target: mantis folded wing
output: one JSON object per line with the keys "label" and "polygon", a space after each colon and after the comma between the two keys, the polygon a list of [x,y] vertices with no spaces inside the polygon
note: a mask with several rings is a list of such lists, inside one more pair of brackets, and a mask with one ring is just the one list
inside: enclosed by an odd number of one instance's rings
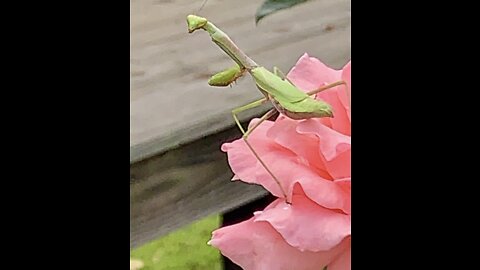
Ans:
{"label": "mantis folded wing", "polygon": [[[205,18],[194,15],[187,15],[188,32],[190,33],[203,28],[211,37],[213,42],[219,46],[236,64],[235,66],[216,74],[209,80],[209,84],[213,86],[228,86],[241,76],[247,71],[253,78],[259,91],[265,96],[264,98],[233,110],[232,113],[234,120],[243,134],[243,138],[246,144],[268,173],[278,185],[287,203],[289,203],[287,194],[281,183],[256,152],[248,141],[248,137],[253,131],[257,127],[264,121],[272,116],[276,111],[292,119],[298,120],[311,118],[328,117],[333,117],[331,106],[324,101],[312,98],[311,96],[321,91],[344,84],[346,82],[340,81],[319,88],[307,93],[303,92],[282,75],[280,71],[275,68],[273,73],[260,66],[239,49],[226,34]],[[258,106],[267,101],[271,101],[274,108],[261,117],[260,120],[245,132],[238,119],[237,114],[241,112]]]}

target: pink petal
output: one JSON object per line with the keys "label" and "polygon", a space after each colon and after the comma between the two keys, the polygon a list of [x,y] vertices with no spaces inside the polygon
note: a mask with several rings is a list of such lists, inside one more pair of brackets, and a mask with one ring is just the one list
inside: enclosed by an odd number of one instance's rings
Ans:
{"label": "pink petal", "polygon": [[343,134],[347,135],[351,135],[351,127],[350,118],[348,112],[348,105],[343,104],[340,97],[342,96],[346,99],[345,87],[341,86],[333,88],[321,92],[317,95],[317,99],[320,99],[326,102],[332,106],[334,118],[320,118],[320,122]]}
{"label": "pink petal", "polygon": [[351,112],[350,108],[351,98],[351,62],[349,61],[345,66],[342,71],[342,80],[346,82],[347,84],[347,88],[342,91],[338,92],[340,100],[346,109],[348,107],[347,111],[349,119],[350,121],[351,119]]}
{"label": "pink petal", "polygon": [[350,270],[351,268],[351,248],[347,248],[331,263],[328,266],[327,270]]}
{"label": "pink petal", "polygon": [[328,173],[324,162],[321,162],[320,153],[318,152],[319,144],[318,137],[307,134],[302,134],[297,131],[297,129],[299,122],[285,117],[279,117],[273,126],[268,130],[267,135],[270,138],[276,143],[286,148],[296,154],[299,162],[308,166],[324,179],[333,179]]}
{"label": "pink petal", "polygon": [[351,192],[343,187],[344,186],[335,182],[329,181],[319,181],[319,179],[311,178],[303,178],[293,184],[298,183],[303,190],[306,196],[319,205],[331,209],[338,209],[343,211],[344,213],[349,214],[351,213]]}
{"label": "pink petal", "polygon": [[290,81],[299,88],[306,91],[310,91],[316,89],[321,86],[325,83],[331,83],[337,81],[341,79],[341,71],[335,70],[329,67],[324,64],[316,58],[310,57],[306,52],[297,62],[293,68],[290,71],[287,76]]}
{"label": "pink petal", "polygon": [[[292,205],[288,205],[282,200],[278,200],[272,203],[273,206],[268,208],[261,213],[256,215],[255,221],[267,221],[280,233],[287,243],[301,251],[306,250],[315,252],[320,251],[326,251],[331,249],[340,243],[343,239],[351,234],[351,223],[350,216],[320,206],[306,197],[295,192],[293,198]],[[295,189],[299,188],[297,184]]]}
{"label": "pink petal", "polygon": [[350,149],[351,141],[351,136],[346,136],[334,130],[329,128],[322,124],[316,119],[309,119],[299,123],[297,129],[298,132],[304,134],[313,134],[317,136],[320,140],[320,150],[327,161],[330,161],[340,154]]}
{"label": "pink petal", "polygon": [[330,175],[336,179],[343,178],[351,176],[351,138],[333,130],[320,123],[319,119],[308,119],[310,120],[303,121],[298,124],[297,131],[303,134],[312,134],[318,137],[320,141],[319,148],[320,152],[324,158],[326,167]]}
{"label": "pink petal", "polygon": [[254,223],[253,218],[241,223],[219,229],[213,232],[212,240],[209,243],[220,250],[223,255],[227,257],[240,266],[245,270],[289,270],[293,269],[300,270],[316,270],[321,269],[328,264],[341,253],[350,246],[350,239],[348,238],[332,249],[327,251],[314,252],[306,251],[302,252],[286,243],[279,233],[267,222],[259,221]]}
{"label": "pink petal", "polygon": [[[304,54],[297,62],[295,66],[290,71],[287,76],[295,85],[306,92],[317,89],[322,86],[342,80],[343,70],[335,70],[327,66],[317,59],[313,57],[309,57],[308,54]],[[347,94],[344,86],[339,86],[323,91],[317,94],[316,98],[324,101],[328,103],[332,106],[334,117],[332,118],[322,118],[320,122],[346,135],[350,135],[351,130],[348,104],[343,104],[342,99],[345,99]]]}
{"label": "pink petal", "polygon": [[[270,140],[265,140],[265,134],[253,133],[249,141],[250,143],[265,163],[278,179],[286,191],[289,199],[291,196],[294,184],[299,182],[308,197],[324,207],[334,209],[340,209],[346,213],[350,213],[351,201],[341,186],[331,181],[321,177],[310,167],[299,162],[297,156],[289,150],[279,146]],[[281,198],[283,195],[279,187],[274,180],[262,166],[251,152],[243,140],[237,140],[221,148],[227,151],[229,163],[234,174],[244,182],[259,184],[276,196]]]}
{"label": "pink petal", "polygon": [[330,174],[335,178],[333,179],[338,179],[348,177],[352,176],[351,175],[351,151],[349,148],[348,150],[343,152],[336,157],[332,161],[326,162],[327,169]]}
{"label": "pink petal", "polygon": [[351,179],[349,176],[348,178],[344,178],[335,180],[334,182],[341,186],[345,190],[350,193],[351,191]]}
{"label": "pink petal", "polygon": [[347,83],[348,89],[348,93],[352,93],[350,92],[351,88],[351,61],[349,61],[344,67],[342,70],[342,80],[343,80]]}

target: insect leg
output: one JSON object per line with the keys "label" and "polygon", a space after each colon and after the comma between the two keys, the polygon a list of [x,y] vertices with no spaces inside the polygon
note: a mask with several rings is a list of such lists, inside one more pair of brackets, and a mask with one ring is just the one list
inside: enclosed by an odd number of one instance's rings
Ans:
{"label": "insect leg", "polygon": [[276,109],[272,109],[270,110],[260,118],[260,120],[256,123],[244,133],[243,137],[244,139],[248,138],[248,137],[253,131],[255,129],[264,121],[266,120],[275,114],[277,111]]}
{"label": "insect leg", "polygon": [[338,86],[343,84],[343,85],[347,86],[346,82],[344,81],[339,81],[326,85],[322,86],[316,89],[306,93],[309,95],[313,95],[328,89]]}
{"label": "insect leg", "polygon": [[245,134],[246,133],[243,128],[241,124],[236,115],[241,112],[257,107],[261,105],[268,100],[265,98],[263,98],[258,100],[243,106],[232,110],[232,115],[237,125],[243,134]]}
{"label": "insect leg", "polygon": [[343,81],[339,81],[326,85],[325,85],[307,93],[310,96],[318,93],[325,90],[341,85],[345,85],[345,89],[347,96],[348,102],[350,108],[350,96],[348,90],[348,86],[346,82],[342,80]]}
{"label": "insect leg", "polygon": [[[267,119],[271,117],[276,111],[276,109],[272,109],[262,116],[257,123],[247,130],[247,132],[244,132],[240,122],[236,116],[236,114],[242,111],[247,110],[254,107],[248,107],[248,106],[256,103],[252,103],[232,111],[236,124],[239,126],[243,134],[243,139],[247,146],[252,152],[257,159],[271,177],[272,177],[279,187],[287,203],[289,203],[286,193],[283,187],[280,182],[267,166],[265,163],[256,152],[252,146],[248,141],[248,137],[253,131],[255,129],[263,122]],[[264,102],[266,98],[258,100]]]}

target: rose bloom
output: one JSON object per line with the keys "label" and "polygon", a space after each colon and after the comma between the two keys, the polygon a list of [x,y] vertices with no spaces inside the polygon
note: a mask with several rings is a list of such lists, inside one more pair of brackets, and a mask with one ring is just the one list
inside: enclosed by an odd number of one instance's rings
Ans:
{"label": "rose bloom", "polygon": [[[320,270],[327,266],[329,270],[346,270],[351,268],[350,248],[351,236],[351,132],[350,93],[351,86],[350,73],[350,62],[341,70],[331,69],[317,59],[304,54],[286,76],[298,87],[307,92],[327,84],[342,80],[348,83],[318,93],[315,98],[324,100],[332,106],[334,117],[303,120],[293,120],[281,115],[274,121],[264,121],[249,137],[249,142],[286,189],[291,204],[287,204],[279,187],[254,156],[242,139],[222,145],[222,150],[227,152],[229,163],[235,175],[233,179],[261,185],[278,198],[263,210],[255,213],[253,217],[246,221],[214,231],[209,244],[219,249],[221,253],[246,270]],[[250,124],[251,127],[259,119],[253,119]]]}

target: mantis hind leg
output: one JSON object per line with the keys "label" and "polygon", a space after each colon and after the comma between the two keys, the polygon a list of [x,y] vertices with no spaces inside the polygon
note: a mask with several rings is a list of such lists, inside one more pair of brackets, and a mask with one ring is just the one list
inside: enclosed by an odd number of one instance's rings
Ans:
{"label": "mantis hind leg", "polygon": [[[342,80],[333,83],[322,86],[316,89],[306,93],[309,95],[313,95],[328,89],[338,86],[343,85],[347,86],[346,82]],[[348,93],[347,94],[348,96]]]}
{"label": "mantis hind leg", "polygon": [[[348,86],[345,81],[341,80],[333,83],[322,86],[318,88],[307,93],[310,96],[318,93],[331,88],[342,85]],[[273,69],[273,73],[279,77],[283,80],[287,80],[289,82],[293,85],[294,85],[292,81],[289,80],[286,76],[278,67],[274,66]],[[347,91],[347,96],[349,100],[350,98],[348,93],[348,89]]]}
{"label": "mantis hind leg", "polygon": [[[348,86],[345,81],[341,80],[333,83],[322,86],[312,91],[306,93],[310,96],[313,95],[314,95],[325,90],[341,85],[345,85],[347,88]],[[295,86],[292,81],[289,80],[286,76],[278,67],[274,66],[273,69],[273,73],[279,77],[283,80],[287,80],[290,83]],[[350,98],[348,93],[348,89],[347,91],[347,96],[349,100]]]}
{"label": "mantis hind leg", "polygon": [[350,96],[348,90],[348,86],[346,82],[342,80],[329,84],[325,85],[307,93],[309,96],[314,95],[320,92],[337,86],[344,85],[345,85],[345,89],[347,97],[349,108],[350,106]]}
{"label": "mantis hind leg", "polygon": [[285,190],[278,179],[271,171],[265,163],[260,157],[249,142],[248,137],[261,123],[272,116],[276,113],[276,109],[272,109],[262,116],[257,123],[256,123],[245,132],[241,124],[236,115],[241,112],[258,106],[265,102],[267,98],[263,98],[263,99],[256,101],[236,109],[231,112],[237,125],[243,134],[243,139],[247,146],[249,148],[256,158],[265,169],[267,172],[274,180],[279,187],[286,202],[290,204]]}

